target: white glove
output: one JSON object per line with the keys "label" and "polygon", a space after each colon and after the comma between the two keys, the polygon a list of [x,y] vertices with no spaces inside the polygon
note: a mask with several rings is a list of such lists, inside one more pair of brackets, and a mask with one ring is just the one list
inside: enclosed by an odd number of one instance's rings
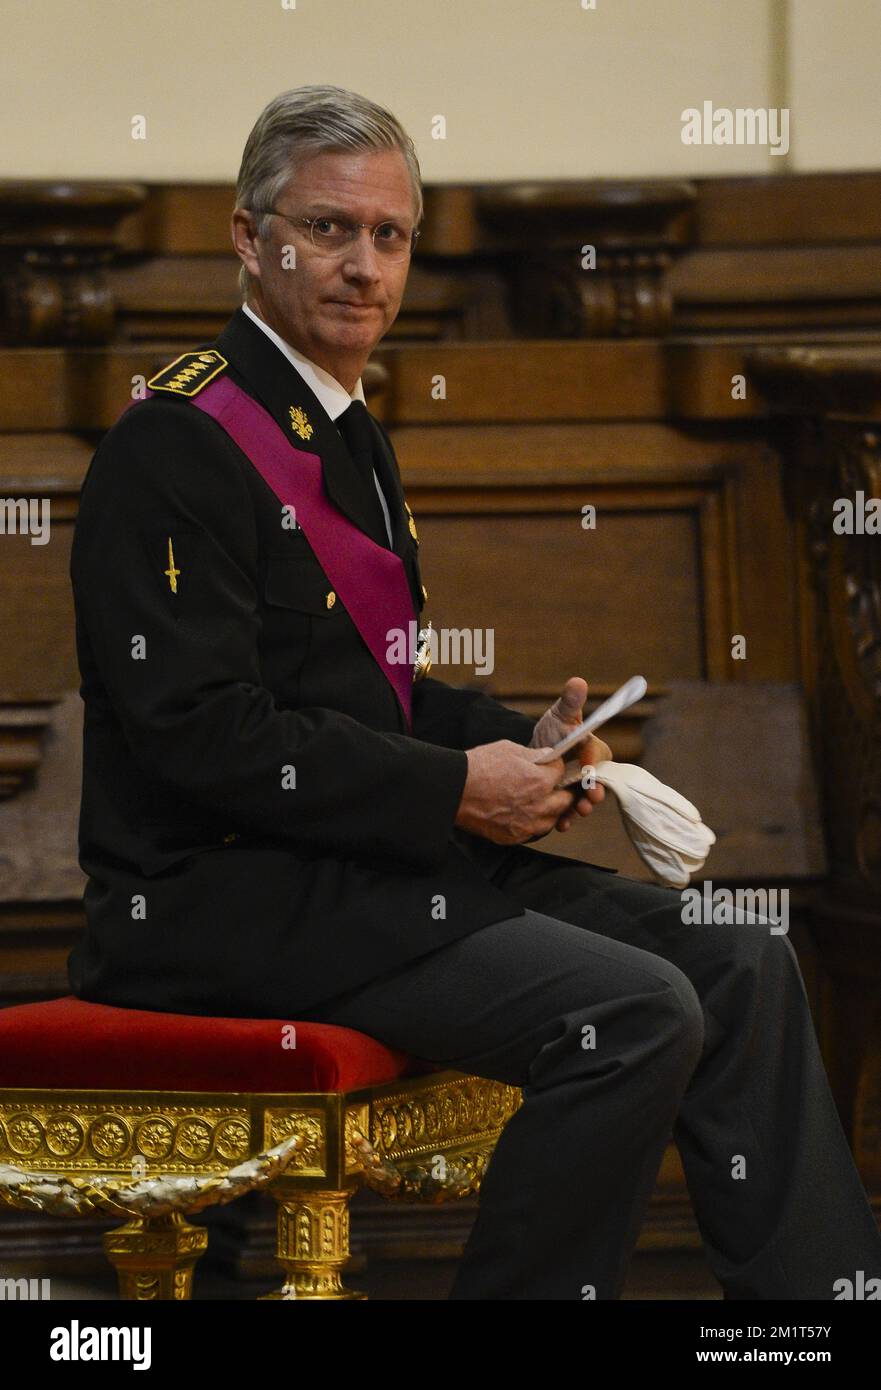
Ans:
{"label": "white glove", "polygon": [[688,885],[691,875],[702,867],[716,838],[712,830],[703,824],[698,810],[692,803],[639,766],[607,760],[595,765],[596,781],[613,792],[618,802],[624,825],[637,852],[661,884],[681,888]]}

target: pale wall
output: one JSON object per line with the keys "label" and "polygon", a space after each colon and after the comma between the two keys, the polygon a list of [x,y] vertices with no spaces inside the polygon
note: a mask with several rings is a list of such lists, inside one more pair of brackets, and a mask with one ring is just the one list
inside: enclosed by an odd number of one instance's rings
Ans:
{"label": "pale wall", "polygon": [[796,168],[881,168],[881,3],[877,0],[791,0],[794,10],[788,46],[790,102],[801,113],[792,151]]}
{"label": "pale wall", "polygon": [[[277,92],[301,83],[330,82],[354,88],[393,108],[413,134],[428,181],[727,173],[878,164],[879,96],[875,73],[881,28],[879,0],[711,0],[596,0],[596,11],[581,9],[582,0],[297,0],[293,11],[275,0],[9,0],[2,9],[4,80],[0,87],[0,177],[223,181],[234,179],[244,140],[262,104]],[[790,90],[794,158],[773,157],[757,147],[685,147],[680,140],[680,113],[686,106],[770,106],[784,102]],[[431,139],[431,118],[441,112],[447,119],[447,140]],[[131,140],[131,116],[146,116],[148,139]]]}

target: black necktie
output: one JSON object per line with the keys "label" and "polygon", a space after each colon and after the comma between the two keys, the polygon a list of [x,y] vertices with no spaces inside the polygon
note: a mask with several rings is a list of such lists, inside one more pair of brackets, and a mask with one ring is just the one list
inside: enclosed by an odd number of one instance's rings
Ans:
{"label": "black necktie", "polygon": [[375,442],[374,431],[365,405],[356,399],[335,421],[351,455],[361,482],[363,497],[369,522],[368,533],[376,543],[388,548],[388,533],[374,475],[374,454]]}

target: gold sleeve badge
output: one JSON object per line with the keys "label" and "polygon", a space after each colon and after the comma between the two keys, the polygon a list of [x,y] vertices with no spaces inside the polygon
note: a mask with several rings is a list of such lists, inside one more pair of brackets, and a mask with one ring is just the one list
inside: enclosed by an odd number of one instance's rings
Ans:
{"label": "gold sleeve badge", "polygon": [[163,573],[168,577],[170,588],[172,593],[177,593],[177,579],[181,572],[180,569],[176,568],[171,537],[168,537],[168,560],[169,566]]}

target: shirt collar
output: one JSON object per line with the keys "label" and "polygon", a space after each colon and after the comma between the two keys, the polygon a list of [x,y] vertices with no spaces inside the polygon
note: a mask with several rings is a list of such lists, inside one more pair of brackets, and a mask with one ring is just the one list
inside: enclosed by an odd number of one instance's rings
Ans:
{"label": "shirt collar", "polygon": [[332,421],[336,420],[354,400],[366,402],[360,377],[351,395],[339,382],[323,369],[292,347],[244,302],[241,308],[276,345],[292,364],[318,399]]}

